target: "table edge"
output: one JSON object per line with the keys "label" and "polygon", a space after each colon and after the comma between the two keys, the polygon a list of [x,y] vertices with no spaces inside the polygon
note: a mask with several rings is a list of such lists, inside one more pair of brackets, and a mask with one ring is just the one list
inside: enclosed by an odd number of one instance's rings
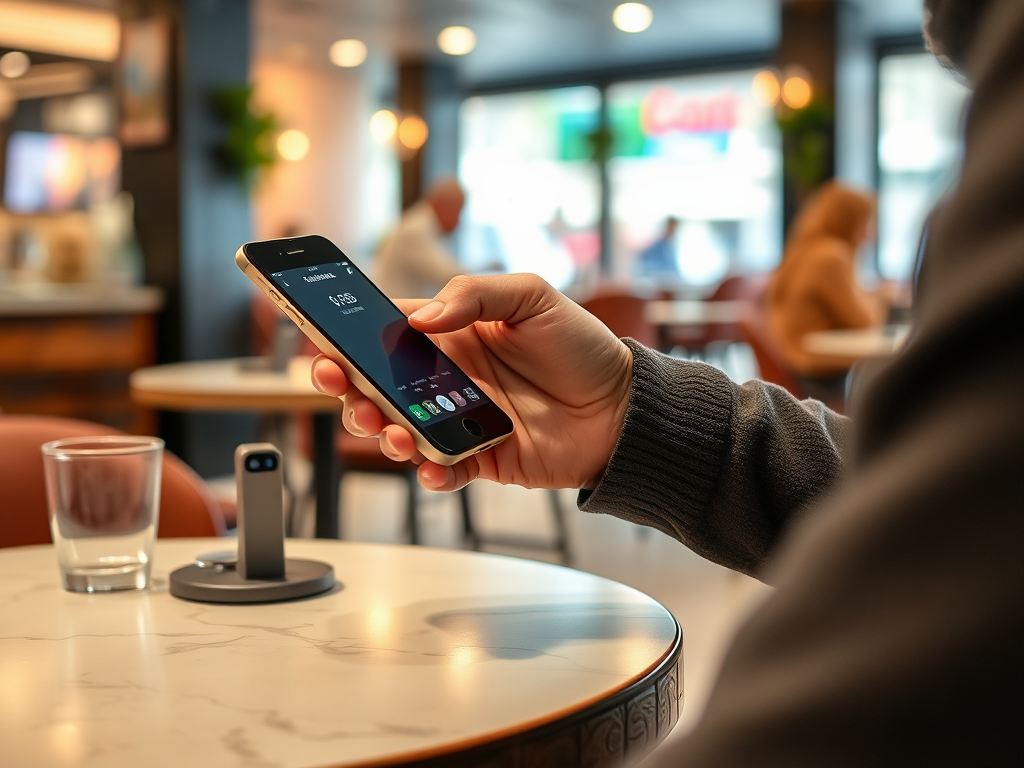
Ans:
{"label": "table edge", "polygon": [[[671,645],[657,662],[645,672],[623,683],[614,693],[584,702],[526,723],[510,727],[498,732],[469,738],[457,743],[363,762],[333,764],[338,768],[389,768],[396,766],[423,768],[482,768],[498,765],[518,766],[535,764],[584,765],[600,768],[634,763],[647,754],[669,734],[677,722],[683,698],[682,671],[682,631],[677,619],[666,609],[675,626],[675,636]],[[613,736],[621,736],[621,750],[614,749]],[[566,762],[567,750],[576,754],[575,762]],[[595,754],[595,744],[599,752],[604,747],[605,754]],[[653,729],[650,733],[650,717],[653,713]]]}

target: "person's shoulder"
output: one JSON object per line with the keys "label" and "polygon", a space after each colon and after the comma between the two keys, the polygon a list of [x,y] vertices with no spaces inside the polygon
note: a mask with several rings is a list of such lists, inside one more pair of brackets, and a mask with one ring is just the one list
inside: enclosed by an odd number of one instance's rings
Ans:
{"label": "person's shoulder", "polygon": [[840,270],[848,269],[853,255],[849,244],[837,238],[823,237],[808,243],[803,251],[802,258],[805,269],[830,273]]}

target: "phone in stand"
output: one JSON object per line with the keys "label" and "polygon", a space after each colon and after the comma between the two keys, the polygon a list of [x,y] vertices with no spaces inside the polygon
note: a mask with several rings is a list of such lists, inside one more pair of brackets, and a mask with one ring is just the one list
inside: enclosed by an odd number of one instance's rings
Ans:
{"label": "phone in stand", "polygon": [[322,236],[314,235],[248,243],[237,249],[235,263],[329,358],[338,363],[358,390],[375,403],[389,420],[405,427],[412,434],[420,454],[440,465],[450,465],[501,442],[513,432],[512,421],[430,338],[410,326],[406,317],[337,246]]}

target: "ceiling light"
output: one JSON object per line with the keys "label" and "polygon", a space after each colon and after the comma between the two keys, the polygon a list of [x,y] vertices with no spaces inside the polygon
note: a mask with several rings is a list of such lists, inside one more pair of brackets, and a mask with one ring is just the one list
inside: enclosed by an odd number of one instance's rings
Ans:
{"label": "ceiling light", "polygon": [[359,39],[342,39],[333,43],[329,50],[329,57],[332,63],[337,66],[346,68],[357,67],[365,61],[367,54],[367,45]]}
{"label": "ceiling light", "polygon": [[51,53],[78,58],[112,61],[118,56],[120,27],[116,14],[108,12],[62,4],[16,0],[0,0],[0,46],[4,47]]}
{"label": "ceiling light", "polygon": [[619,29],[626,32],[636,33],[646,30],[651,24],[653,17],[651,9],[645,4],[633,2],[627,2],[616,7],[612,15],[613,24]]}
{"label": "ceiling light", "polygon": [[794,109],[801,109],[806,106],[810,102],[812,94],[812,89],[808,80],[800,76],[790,76],[784,82],[781,89],[783,101],[790,107]]}
{"label": "ceiling light", "polygon": [[450,55],[465,55],[472,51],[476,44],[476,36],[472,30],[463,26],[452,26],[446,28],[439,33],[437,40],[440,51]]}
{"label": "ceiling light", "polygon": [[27,72],[31,64],[28,55],[21,51],[12,51],[0,57],[0,76],[13,79],[20,77]]}
{"label": "ceiling light", "polygon": [[388,143],[394,136],[398,127],[398,120],[394,113],[388,110],[380,110],[371,117],[369,125],[371,136],[377,143],[384,144]]}
{"label": "ceiling light", "polygon": [[429,131],[427,125],[420,117],[414,116],[409,116],[402,120],[398,128],[398,138],[400,143],[411,150],[416,150],[423,146],[427,140]]}
{"label": "ceiling light", "polygon": [[294,129],[290,129],[281,133],[277,140],[276,146],[279,155],[285,160],[294,162],[302,159],[308,154],[310,147],[310,142],[308,136],[300,130]]}
{"label": "ceiling light", "polygon": [[752,94],[756,103],[762,106],[769,107],[776,105],[780,97],[781,87],[778,78],[774,72],[770,70],[762,70],[755,75],[752,82]]}

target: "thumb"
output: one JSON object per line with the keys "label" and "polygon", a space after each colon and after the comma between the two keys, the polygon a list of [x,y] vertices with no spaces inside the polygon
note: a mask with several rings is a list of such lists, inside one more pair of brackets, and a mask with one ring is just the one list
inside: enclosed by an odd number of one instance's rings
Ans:
{"label": "thumb", "polygon": [[429,333],[444,333],[458,330],[478,321],[502,321],[512,324],[534,317],[550,310],[564,297],[541,278],[531,273],[493,276],[458,276],[452,279],[433,300],[409,316],[410,323],[419,330]]}

